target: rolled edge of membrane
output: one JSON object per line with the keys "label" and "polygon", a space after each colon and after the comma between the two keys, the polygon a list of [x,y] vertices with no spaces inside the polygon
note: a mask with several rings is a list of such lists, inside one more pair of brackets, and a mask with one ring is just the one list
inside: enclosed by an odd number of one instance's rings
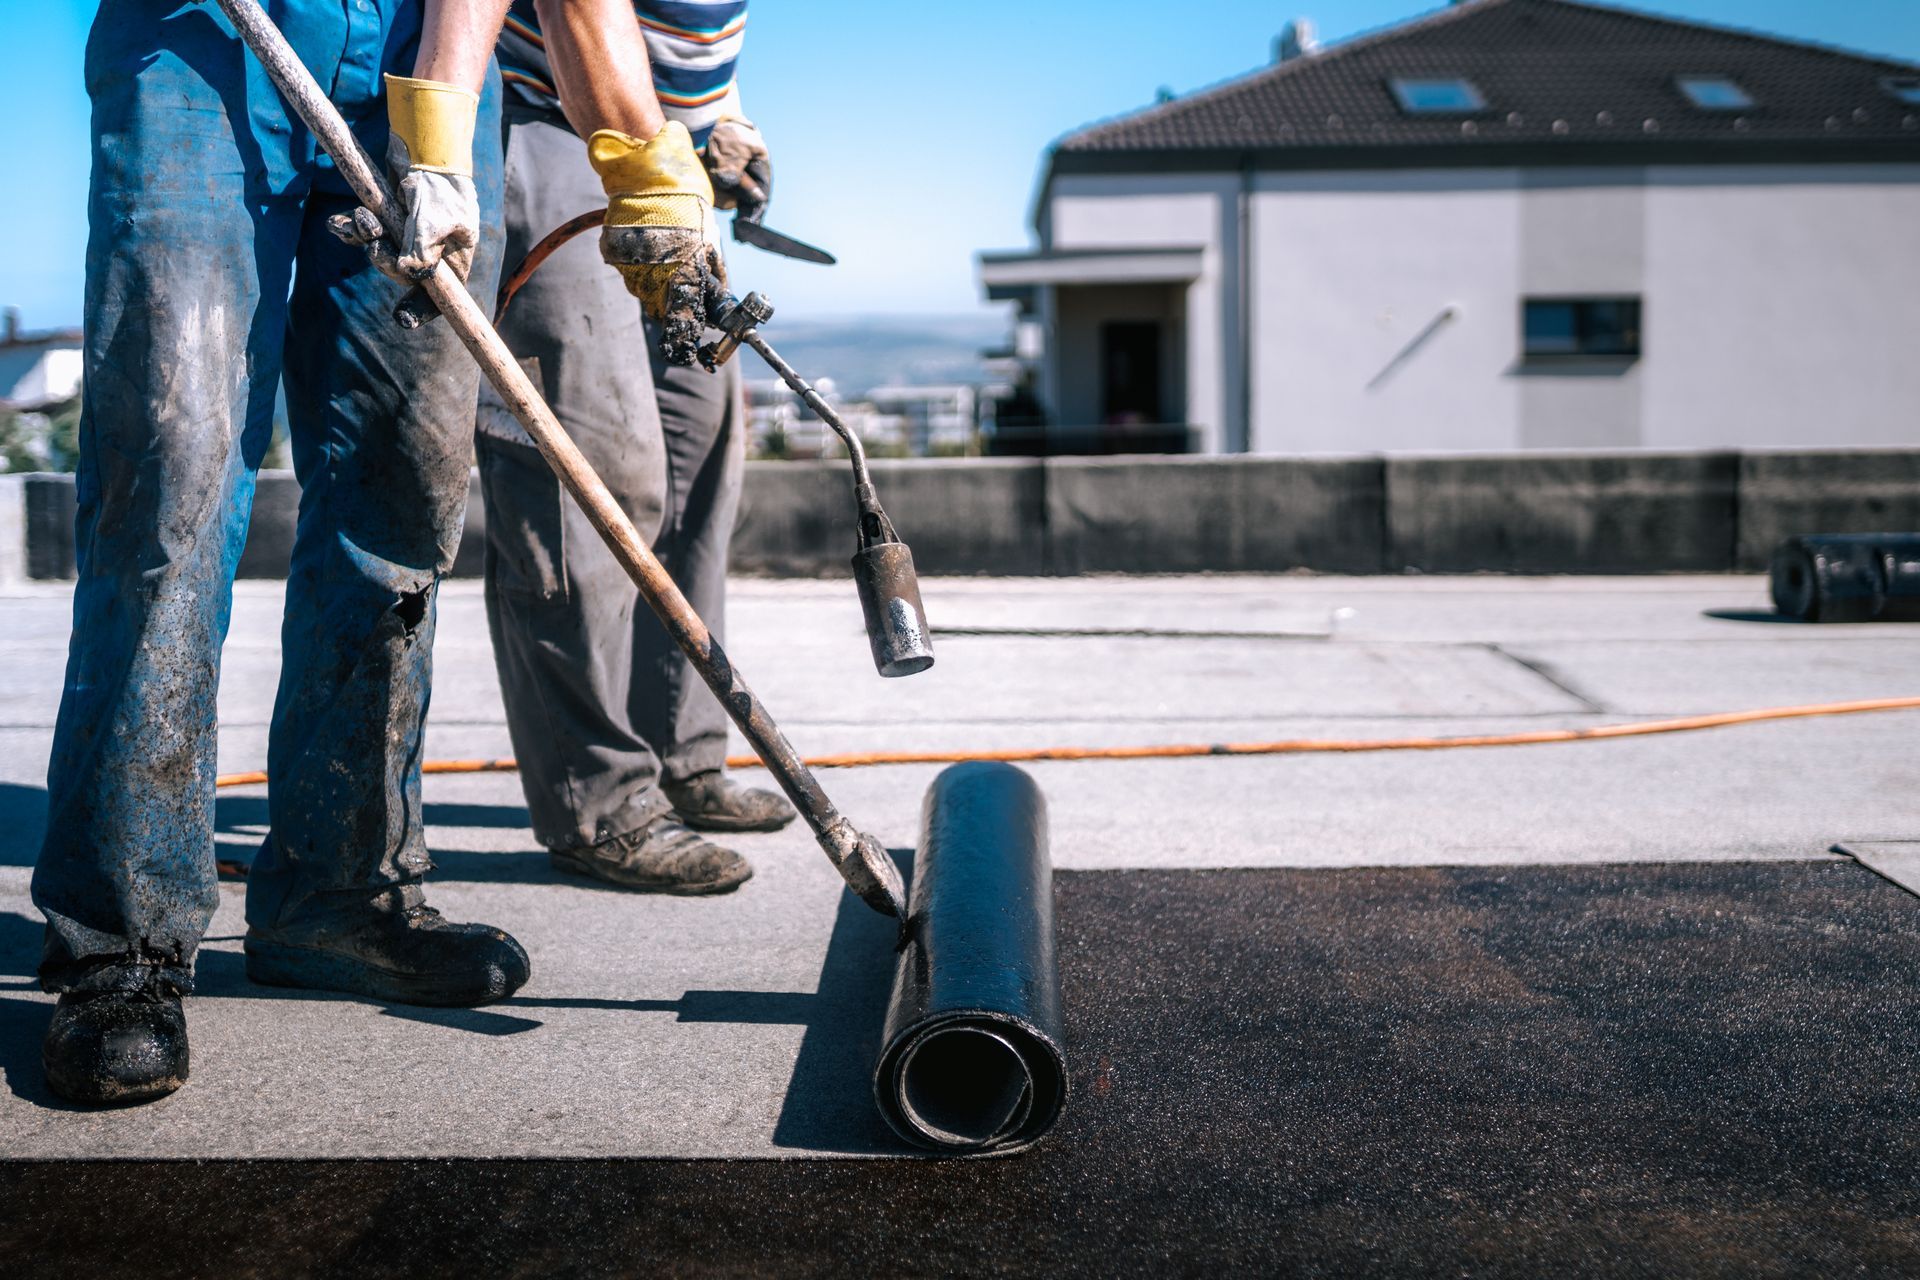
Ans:
{"label": "rolled edge of membrane", "polygon": [[[956,1154],[1011,1154],[1028,1148],[1045,1135],[1063,1114],[1068,1091],[1064,1050],[1050,1035],[997,1011],[940,1014],[901,1032],[885,1047],[875,1077],[876,1102],[890,1127],[902,1138],[922,1148]],[[968,1083],[977,1086],[939,1097],[942,1080],[978,1065],[972,1054],[957,1062],[938,1060],[959,1057],[946,1042],[958,1034],[991,1035],[1018,1058],[1018,1095],[1001,1102],[1001,1092],[976,1073]],[[956,1123],[955,1115],[969,1112],[975,1117],[973,1124]],[[937,1110],[943,1101],[950,1111]]]}
{"label": "rolled edge of membrane", "polygon": [[1064,1111],[1068,1086],[1052,909],[1052,876],[1043,797],[1029,775],[1006,763],[971,763],[943,770],[928,790],[910,890],[906,941],[898,957],[874,1081],[876,1105],[895,1132],[915,1146],[956,1155],[1007,1154],[1028,1148],[1051,1129]]}

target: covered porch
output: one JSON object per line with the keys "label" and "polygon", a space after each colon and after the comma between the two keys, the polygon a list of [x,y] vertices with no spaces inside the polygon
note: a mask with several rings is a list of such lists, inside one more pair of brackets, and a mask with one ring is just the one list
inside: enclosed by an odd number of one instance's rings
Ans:
{"label": "covered porch", "polygon": [[993,452],[1024,455],[1178,453],[1201,451],[1200,434],[1188,409],[1188,291],[1202,273],[1203,248],[1181,246],[984,253],[979,257],[981,284],[989,300],[1015,302],[1021,331],[1038,339],[1015,344],[1021,358],[1020,383],[1009,410],[1002,410],[989,443]]}

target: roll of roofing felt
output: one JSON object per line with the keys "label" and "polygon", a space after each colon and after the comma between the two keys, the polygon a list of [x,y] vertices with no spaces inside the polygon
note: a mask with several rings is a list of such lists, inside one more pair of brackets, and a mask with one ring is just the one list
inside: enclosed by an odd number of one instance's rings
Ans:
{"label": "roll of roofing felt", "polygon": [[1066,1069],[1053,927],[1051,872],[1044,797],[1028,774],[1006,763],[965,763],[948,768],[935,779],[923,803],[921,838],[913,869],[905,944],[899,956],[875,1076],[876,1100],[894,1130],[918,1145],[955,1153],[1007,1152],[1031,1145],[1053,1125],[1065,1105]]}
{"label": "roll of roofing felt", "polygon": [[1774,552],[1770,572],[1771,595],[1778,612],[1811,622],[1920,621],[1920,534],[1889,534],[1811,535],[1789,538]]}

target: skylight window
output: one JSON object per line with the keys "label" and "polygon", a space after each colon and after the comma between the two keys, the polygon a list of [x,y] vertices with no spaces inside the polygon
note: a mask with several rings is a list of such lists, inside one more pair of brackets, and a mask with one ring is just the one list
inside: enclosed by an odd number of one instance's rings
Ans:
{"label": "skylight window", "polygon": [[1912,77],[1888,77],[1881,82],[1887,92],[1900,101],[1910,105],[1920,106],[1920,76]]}
{"label": "skylight window", "polygon": [[1744,110],[1754,106],[1754,99],[1734,80],[1725,76],[1701,76],[1678,76],[1675,84],[1694,106],[1703,110],[1716,111]]}
{"label": "skylight window", "polygon": [[1394,76],[1390,81],[1390,88],[1402,110],[1409,115],[1457,115],[1474,113],[1486,109],[1486,100],[1472,82],[1460,77],[1415,78]]}

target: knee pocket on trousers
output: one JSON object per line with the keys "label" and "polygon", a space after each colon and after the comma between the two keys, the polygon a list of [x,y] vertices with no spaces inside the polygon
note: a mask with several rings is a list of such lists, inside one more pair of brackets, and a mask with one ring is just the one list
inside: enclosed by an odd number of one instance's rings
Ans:
{"label": "knee pocket on trousers", "polygon": [[560,483],[534,449],[490,441],[480,445],[479,454],[489,556],[488,571],[495,589],[522,599],[545,602],[566,600],[569,588],[566,564],[567,539],[565,502],[571,501],[561,491]]}

